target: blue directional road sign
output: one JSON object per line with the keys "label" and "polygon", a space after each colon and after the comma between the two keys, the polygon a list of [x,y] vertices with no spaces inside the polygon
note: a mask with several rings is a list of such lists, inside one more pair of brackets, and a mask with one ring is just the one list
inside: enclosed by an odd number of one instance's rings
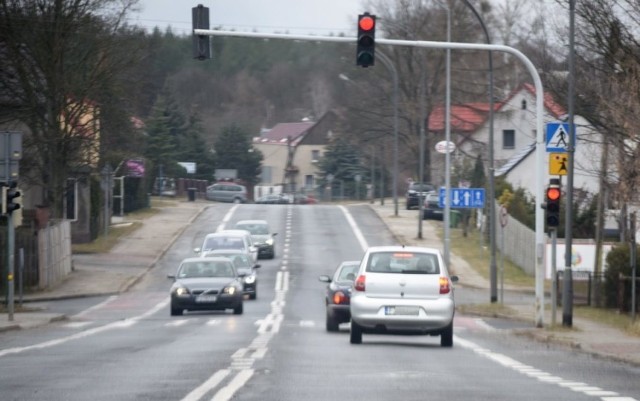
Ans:
{"label": "blue directional road sign", "polygon": [[[483,208],[485,203],[485,188],[450,188],[450,208]],[[445,192],[446,192],[445,188],[440,188],[439,195],[439,203],[440,207],[445,207],[445,203],[446,197]]]}

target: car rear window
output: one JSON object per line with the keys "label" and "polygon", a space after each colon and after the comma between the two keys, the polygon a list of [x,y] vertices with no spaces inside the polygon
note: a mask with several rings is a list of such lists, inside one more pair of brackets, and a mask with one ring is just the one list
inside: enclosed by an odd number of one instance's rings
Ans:
{"label": "car rear window", "polygon": [[440,271],[438,259],[436,254],[408,252],[375,252],[377,253],[370,253],[366,268],[366,272],[383,273],[423,274],[439,274]]}

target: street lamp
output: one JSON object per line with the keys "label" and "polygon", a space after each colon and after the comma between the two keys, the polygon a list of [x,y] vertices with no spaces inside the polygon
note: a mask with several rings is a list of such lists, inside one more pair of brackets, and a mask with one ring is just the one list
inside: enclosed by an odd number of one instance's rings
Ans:
{"label": "street lamp", "polygon": [[[496,239],[495,216],[495,188],[494,165],[494,121],[493,70],[492,51],[489,50],[489,139],[489,195],[487,198],[489,202],[489,213],[490,241],[490,292],[490,301],[494,304],[497,300],[497,276],[496,253]],[[468,0],[463,0],[479,21],[485,34],[487,44],[491,44],[491,39],[485,24],[481,16]]]}
{"label": "street lamp", "polygon": [[[394,134],[393,145],[393,167],[392,188],[394,207],[394,215],[398,217],[398,190],[397,192],[399,170],[398,151],[398,75],[397,70],[393,62],[381,51],[377,49],[376,55],[382,62],[392,75],[393,83],[393,106],[394,110],[393,125]],[[346,81],[350,81],[349,77],[342,73],[339,74],[339,78]],[[381,193],[381,199],[383,196]]]}

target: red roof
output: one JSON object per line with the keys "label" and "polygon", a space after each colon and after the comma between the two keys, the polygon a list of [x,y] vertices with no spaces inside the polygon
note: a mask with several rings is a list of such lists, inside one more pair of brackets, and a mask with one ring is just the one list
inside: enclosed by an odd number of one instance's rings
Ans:
{"label": "red roof", "polygon": [[[458,132],[473,132],[486,120],[489,109],[489,103],[470,103],[462,105],[451,105],[450,114],[451,112],[451,128]],[[445,128],[445,106],[441,105],[434,108],[429,118],[428,127],[429,131],[443,131]],[[494,104],[494,110],[497,110],[502,104]]]}
{"label": "red roof", "polygon": [[277,142],[286,144],[289,137],[294,141],[305,134],[306,131],[316,123],[313,122],[298,122],[294,123],[280,123],[276,125],[271,129],[262,133],[261,136],[254,141],[263,143],[267,142],[272,143]]}
{"label": "red roof", "polygon": [[[481,126],[488,117],[489,107],[489,103],[468,103],[461,105],[451,105],[451,129],[460,132],[473,132]],[[433,132],[444,131],[445,127],[445,105],[435,106],[428,120],[428,129]],[[545,91],[543,104],[546,110],[557,118],[566,113],[564,107],[555,102],[551,94]],[[535,96],[535,87],[531,84],[525,84],[518,89],[512,92],[506,100],[494,103],[494,111],[498,111],[514,96],[523,89],[528,91]]]}

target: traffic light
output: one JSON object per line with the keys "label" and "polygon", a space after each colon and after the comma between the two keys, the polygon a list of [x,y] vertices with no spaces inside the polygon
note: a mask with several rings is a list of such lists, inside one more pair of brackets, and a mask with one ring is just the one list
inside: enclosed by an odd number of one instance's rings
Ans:
{"label": "traffic light", "polygon": [[561,190],[560,183],[559,179],[550,179],[550,183],[546,190],[546,219],[547,227],[558,227],[560,223],[560,212]]}
{"label": "traffic light", "polygon": [[16,198],[20,197],[21,193],[17,189],[17,182],[14,181],[7,185],[3,183],[2,186],[2,213],[3,215],[7,214],[11,215],[14,211],[20,209],[21,205],[16,202]]}
{"label": "traffic light", "polygon": [[374,65],[375,57],[375,40],[376,16],[367,12],[358,16],[357,56],[357,65],[365,68]]}
{"label": "traffic light", "polygon": [[[211,59],[211,52],[210,37],[207,35],[197,35],[193,34],[192,44],[193,54],[193,58],[200,60]],[[198,29],[210,29],[209,22],[209,8],[201,5],[192,8],[192,26],[193,30]]]}

